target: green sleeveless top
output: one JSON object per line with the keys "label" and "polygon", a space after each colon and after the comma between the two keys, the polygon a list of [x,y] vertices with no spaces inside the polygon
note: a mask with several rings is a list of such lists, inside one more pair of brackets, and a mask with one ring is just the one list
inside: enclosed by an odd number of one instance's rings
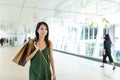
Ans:
{"label": "green sleeveless top", "polygon": [[[35,56],[31,59],[30,63],[29,76],[29,80],[51,80],[51,76],[50,63],[50,52],[48,47],[46,47],[46,48],[42,50],[43,51],[38,50]],[[43,57],[42,55],[43,53]],[[45,62],[47,61],[47,63]],[[46,58],[46,61],[45,60]]]}

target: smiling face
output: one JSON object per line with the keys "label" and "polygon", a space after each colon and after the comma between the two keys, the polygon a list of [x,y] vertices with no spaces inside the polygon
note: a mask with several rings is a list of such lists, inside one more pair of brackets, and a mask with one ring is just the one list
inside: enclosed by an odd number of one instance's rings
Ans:
{"label": "smiling face", "polygon": [[36,27],[35,33],[36,37],[36,41],[37,41],[41,38],[45,38],[43,39],[47,42],[46,43],[48,42],[49,32],[49,28],[46,22],[39,22]]}
{"label": "smiling face", "polygon": [[40,25],[39,29],[37,31],[40,37],[45,37],[46,36],[48,31],[47,32],[47,27],[43,24],[41,25]]}

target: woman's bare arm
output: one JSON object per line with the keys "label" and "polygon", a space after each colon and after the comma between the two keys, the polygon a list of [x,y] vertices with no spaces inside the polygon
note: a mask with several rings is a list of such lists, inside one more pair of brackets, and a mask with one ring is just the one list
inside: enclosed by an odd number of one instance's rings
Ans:
{"label": "woman's bare arm", "polygon": [[36,48],[36,50],[31,53],[31,54],[26,57],[26,61],[28,61],[33,58],[36,53],[38,50]]}
{"label": "woman's bare arm", "polygon": [[53,49],[52,42],[50,40],[49,42],[50,54],[50,60],[52,69],[54,80],[56,80],[55,71],[54,62],[52,50]]}
{"label": "woman's bare arm", "polygon": [[34,42],[35,49],[31,54],[26,57],[26,61],[28,61],[33,58],[36,53],[37,52],[39,48],[37,46],[37,42]]}

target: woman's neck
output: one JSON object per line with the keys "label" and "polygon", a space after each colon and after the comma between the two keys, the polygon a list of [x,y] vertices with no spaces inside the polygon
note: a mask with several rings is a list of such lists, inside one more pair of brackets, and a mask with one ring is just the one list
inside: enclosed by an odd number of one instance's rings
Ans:
{"label": "woman's neck", "polygon": [[39,40],[39,42],[44,42],[44,37],[40,37]]}

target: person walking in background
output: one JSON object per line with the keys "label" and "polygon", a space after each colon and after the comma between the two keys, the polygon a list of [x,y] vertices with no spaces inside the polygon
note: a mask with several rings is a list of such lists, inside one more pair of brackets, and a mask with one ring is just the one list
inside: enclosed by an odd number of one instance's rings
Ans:
{"label": "person walking in background", "polygon": [[[30,55],[29,54],[26,58],[27,61],[31,60],[30,61],[29,77],[29,80],[52,80],[52,76],[53,78],[53,80],[56,80],[55,70],[54,66],[54,62],[52,50],[52,43],[49,39],[48,41],[49,33],[49,29],[47,23],[43,22],[39,22],[36,27],[36,32],[35,30],[36,38],[33,44],[34,44],[34,48]],[[51,69],[50,67],[51,65]]]}
{"label": "person walking in background", "polygon": [[28,40],[24,39],[24,43],[28,42],[26,41]]}
{"label": "person walking in background", "polygon": [[105,39],[104,42],[104,52],[103,56],[102,65],[99,67],[104,67],[104,63],[108,62],[106,61],[107,55],[109,59],[109,60],[113,67],[112,69],[115,70],[115,65],[113,61],[113,59],[111,55],[111,44],[112,44],[109,34],[106,34],[104,38]]}

